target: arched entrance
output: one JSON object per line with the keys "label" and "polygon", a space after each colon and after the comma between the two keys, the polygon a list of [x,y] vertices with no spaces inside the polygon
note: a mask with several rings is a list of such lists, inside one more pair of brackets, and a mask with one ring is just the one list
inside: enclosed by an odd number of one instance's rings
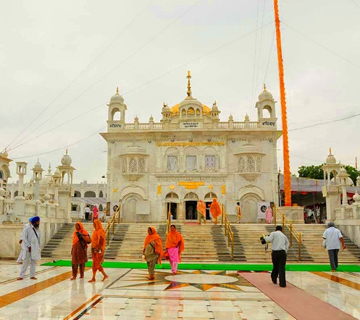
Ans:
{"label": "arched entrance", "polygon": [[185,204],[185,219],[188,220],[197,220],[197,203],[199,199],[197,195],[195,193],[191,192],[187,194],[186,194],[184,198]]}
{"label": "arched entrance", "polygon": [[122,210],[121,208],[122,216],[122,221],[125,222],[137,222],[137,214],[136,216],[137,210],[136,211],[137,203],[144,200],[139,194],[134,193],[130,193],[125,196],[122,200]]}
{"label": "arched entrance", "polygon": [[218,199],[217,198],[217,195],[215,193],[211,192],[210,192],[205,195],[204,200],[206,207],[206,218],[207,220],[211,220],[210,211],[210,206],[214,198]]}
{"label": "arched entrance", "polygon": [[240,200],[242,211],[242,219],[241,217],[242,222],[257,222],[258,212],[258,202],[262,200],[261,199],[258,195],[251,193],[243,196]]}
{"label": "arched entrance", "polygon": [[176,193],[172,192],[170,193],[168,193],[165,198],[166,206],[166,217],[169,212],[170,212],[172,216],[172,219],[177,220],[178,216],[177,211],[178,213],[178,209],[179,197]]}

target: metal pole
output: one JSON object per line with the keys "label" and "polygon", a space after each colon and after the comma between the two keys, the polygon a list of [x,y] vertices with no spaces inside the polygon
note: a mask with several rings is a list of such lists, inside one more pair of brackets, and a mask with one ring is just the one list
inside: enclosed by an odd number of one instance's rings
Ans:
{"label": "metal pole", "polygon": [[290,222],[290,247],[294,246],[293,245],[293,235],[292,237],[293,233],[293,229],[292,231],[293,227],[292,222]]}
{"label": "metal pole", "polygon": [[285,92],[284,73],[281,38],[280,23],[278,5],[278,0],[274,0],[275,25],[276,29],[277,52],[278,58],[279,77],[280,93],[281,108],[282,118],[283,140],[283,149],[284,171],[284,184],[285,202],[285,206],[291,206],[291,184],[290,161],[289,150],[287,117],[286,98]]}
{"label": "metal pole", "polygon": [[298,260],[301,261],[301,249],[302,237],[302,233],[299,233],[299,253]]}

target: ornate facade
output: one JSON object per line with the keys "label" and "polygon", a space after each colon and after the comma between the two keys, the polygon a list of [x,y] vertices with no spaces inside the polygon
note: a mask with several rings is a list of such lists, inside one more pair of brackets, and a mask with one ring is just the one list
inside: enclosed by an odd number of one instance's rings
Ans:
{"label": "ornate facade", "polygon": [[124,222],[163,221],[170,210],[175,220],[181,221],[197,219],[196,205],[199,198],[210,203],[214,197],[224,204],[228,214],[235,214],[235,203],[241,201],[244,222],[256,222],[258,217],[258,203],[264,201],[276,202],[278,190],[276,143],[281,134],[277,127],[274,98],[266,89],[261,93],[255,106],[258,112],[257,120],[251,122],[247,114],[242,122],[235,122],[231,114],[226,122],[220,121],[220,110],[216,102],[210,108],[192,96],[190,72],[188,75],[188,84],[187,97],[181,102],[171,107],[164,103],[161,111],[162,117],[159,123],[155,123],[152,115],[147,123],[140,123],[137,116],[132,123],[125,123],[127,107],[122,96],[117,91],[108,104],[107,132],[101,134],[108,144],[107,183],[107,198],[111,205],[121,202]]}

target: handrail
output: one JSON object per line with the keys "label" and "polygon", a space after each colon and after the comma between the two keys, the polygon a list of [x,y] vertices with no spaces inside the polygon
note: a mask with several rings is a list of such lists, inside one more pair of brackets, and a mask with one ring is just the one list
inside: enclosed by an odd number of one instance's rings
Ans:
{"label": "handrail", "polygon": [[234,233],[231,228],[231,225],[228,219],[224,204],[222,204],[222,223],[224,226],[224,232],[228,239],[227,245],[229,248],[231,244],[231,259],[234,260]]}
{"label": "handrail", "polygon": [[281,220],[282,224],[283,231],[285,231],[285,227],[289,230],[290,234],[290,247],[294,246],[293,245],[293,237],[298,243],[298,260],[301,261],[301,255],[302,233],[297,231],[293,225],[292,221],[286,218],[285,214],[279,209],[278,209],[276,205],[274,205],[274,212],[273,219],[275,226],[277,223],[277,215],[279,215]]}
{"label": "handrail", "polygon": [[118,210],[116,212],[115,211],[113,216],[109,221],[105,230],[106,240],[106,244],[109,245],[110,241],[110,232],[112,229],[112,233],[114,236],[115,230],[115,225],[116,223],[120,223],[120,215],[121,205],[119,202]]}
{"label": "handrail", "polygon": [[167,235],[170,231],[171,219],[171,206],[169,202],[169,210],[167,216],[167,224],[166,233]]}

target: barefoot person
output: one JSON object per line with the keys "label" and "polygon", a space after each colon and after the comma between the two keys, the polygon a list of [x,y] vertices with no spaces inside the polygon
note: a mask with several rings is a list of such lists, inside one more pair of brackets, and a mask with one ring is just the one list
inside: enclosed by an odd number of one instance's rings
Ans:
{"label": "barefoot person", "polygon": [[215,197],[212,202],[210,208],[210,212],[213,218],[213,221],[216,226],[217,223],[217,219],[221,214],[221,208],[219,203]]}
{"label": "barefoot person", "polygon": [[103,281],[108,278],[108,277],[103,268],[102,265],[101,265],[104,259],[105,247],[106,241],[105,230],[103,229],[101,221],[97,219],[93,223],[94,227],[94,231],[92,235],[91,242],[92,259],[93,261],[92,270],[93,274],[92,279],[88,281],[91,282],[95,282],[96,280],[96,271],[100,271],[103,275],[104,276],[102,280]]}
{"label": "barefoot person", "polygon": [[170,230],[170,231],[167,235],[165,246],[167,252],[169,257],[172,273],[174,275],[176,274],[178,265],[178,262],[181,262],[181,254],[184,250],[184,239],[180,232],[178,232],[175,226],[176,225],[171,225]]}
{"label": "barefoot person", "polygon": [[155,227],[149,227],[148,230],[148,234],[145,239],[144,243],[143,252],[143,257],[146,262],[147,262],[149,275],[148,279],[150,280],[154,280],[155,278],[155,266],[157,262],[161,265],[161,261],[163,252],[162,238],[157,234]]}
{"label": "barefoot person", "polygon": [[80,278],[84,278],[84,274],[85,264],[88,260],[87,252],[88,244],[91,243],[91,239],[88,233],[84,228],[81,222],[77,222],[75,225],[75,230],[73,234],[72,248],[71,252],[72,256],[72,275],[71,280],[75,280],[78,272],[78,267],[80,270]]}
{"label": "barefoot person", "polygon": [[23,241],[27,249],[24,260],[18,280],[23,280],[28,267],[30,261],[30,279],[37,280],[35,276],[36,266],[36,261],[39,261],[41,259],[40,246],[40,236],[41,236],[39,228],[40,222],[40,217],[36,216],[32,218],[32,225],[24,230]]}
{"label": "barefoot person", "polygon": [[24,232],[27,228],[31,226],[32,217],[31,216],[28,223],[24,225],[24,227],[20,237],[19,243],[21,246],[21,251],[17,260],[17,263],[22,264],[24,259],[25,259],[26,253],[28,250],[23,241],[24,237]]}

